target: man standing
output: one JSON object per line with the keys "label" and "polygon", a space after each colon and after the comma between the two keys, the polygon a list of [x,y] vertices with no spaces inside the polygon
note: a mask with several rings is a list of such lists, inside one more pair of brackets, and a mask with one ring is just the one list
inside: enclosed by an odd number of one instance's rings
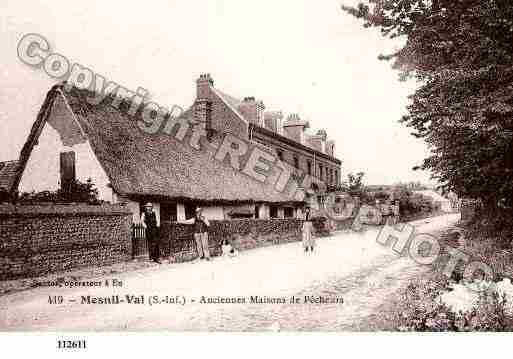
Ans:
{"label": "man standing", "polygon": [[196,214],[195,217],[184,221],[180,221],[180,223],[188,223],[194,225],[194,238],[196,243],[198,255],[200,259],[210,260],[210,257],[208,241],[208,228],[210,225],[209,221],[204,217],[202,213],[202,209],[198,207],[196,210]]}
{"label": "man standing", "polygon": [[156,214],[153,209],[152,203],[147,203],[141,216],[141,223],[145,229],[148,246],[149,255],[150,259],[159,264],[161,264],[160,257],[160,252],[159,243],[160,241],[158,233],[158,226]]}

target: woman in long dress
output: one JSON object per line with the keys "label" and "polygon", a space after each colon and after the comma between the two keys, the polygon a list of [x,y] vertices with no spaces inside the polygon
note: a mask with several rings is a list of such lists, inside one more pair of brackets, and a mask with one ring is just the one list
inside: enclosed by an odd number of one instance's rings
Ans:
{"label": "woman in long dress", "polygon": [[312,222],[310,218],[310,209],[306,207],[305,214],[305,218],[303,222],[302,229],[302,241],[305,252],[309,251],[313,252],[315,245],[315,241],[312,234],[313,226]]}

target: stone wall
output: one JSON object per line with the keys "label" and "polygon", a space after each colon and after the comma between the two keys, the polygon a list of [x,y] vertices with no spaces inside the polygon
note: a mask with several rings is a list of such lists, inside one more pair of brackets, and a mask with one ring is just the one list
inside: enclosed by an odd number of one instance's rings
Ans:
{"label": "stone wall", "polygon": [[351,218],[339,219],[334,220],[335,228],[335,230],[345,230],[352,229],[353,224],[355,219],[353,218],[355,217],[349,217]]}
{"label": "stone wall", "polygon": [[17,205],[0,205],[0,280],[4,280],[37,276],[94,265],[105,265],[131,259],[131,240],[130,227],[132,220],[130,211],[121,206],[109,205],[93,206],[81,205]]}
{"label": "stone wall", "polygon": [[[216,221],[210,221],[211,225],[209,232],[209,246],[212,255],[219,255],[221,251],[221,243],[224,238],[229,239],[234,247],[239,250],[244,250],[271,245],[297,241],[301,241],[301,231],[302,221],[298,219],[288,218],[286,219],[273,219],[269,220],[253,219],[243,219]],[[163,222],[161,228],[161,247],[162,255],[170,258],[177,262],[191,260],[197,257],[196,247],[193,237],[193,225],[183,224],[171,222]]]}

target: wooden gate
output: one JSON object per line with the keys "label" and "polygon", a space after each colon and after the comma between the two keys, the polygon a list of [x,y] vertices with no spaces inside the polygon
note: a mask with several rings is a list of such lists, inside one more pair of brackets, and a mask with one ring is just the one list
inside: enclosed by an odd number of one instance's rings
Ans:
{"label": "wooden gate", "polygon": [[132,224],[132,257],[135,258],[149,255],[148,254],[148,244],[146,238],[145,232],[145,228],[140,224]]}

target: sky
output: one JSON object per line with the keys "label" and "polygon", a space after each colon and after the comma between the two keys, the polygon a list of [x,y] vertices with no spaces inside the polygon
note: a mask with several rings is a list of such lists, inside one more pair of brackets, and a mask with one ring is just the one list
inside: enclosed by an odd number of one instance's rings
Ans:
{"label": "sky", "polygon": [[311,1],[179,0],[126,2],[90,0],[86,2],[3,0],[0,16],[0,58],[3,65],[0,70],[0,161],[16,159],[50,87],[57,82],[40,69],[29,67],[17,58],[17,44],[26,33],[41,33],[49,42],[52,50],[134,91],[139,87],[148,88],[151,99],[170,108],[175,104],[187,108],[194,100],[196,78],[202,73],[210,73],[218,89],[237,97],[254,96],[264,102],[267,110],[282,110],[285,114],[296,113],[311,124],[311,130],[324,129],[336,143],[335,154],[342,162],[343,178],[349,172],[364,171],[366,184],[391,184],[401,181],[429,181],[429,174],[411,170],[428,155],[426,144],[410,135],[411,130],[398,123],[417,84],[413,82],[400,82],[390,63],[377,60],[378,55],[392,52],[400,46],[400,41],[385,40],[376,30],[364,29],[361,23],[342,11],[338,0]]}

